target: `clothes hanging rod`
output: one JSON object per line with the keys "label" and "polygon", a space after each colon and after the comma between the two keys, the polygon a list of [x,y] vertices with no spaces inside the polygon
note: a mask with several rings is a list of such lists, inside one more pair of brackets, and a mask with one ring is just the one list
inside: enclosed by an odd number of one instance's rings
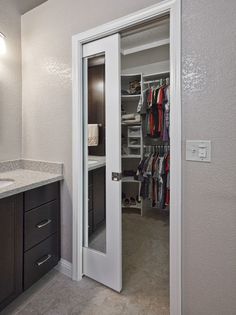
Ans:
{"label": "clothes hanging rod", "polygon": [[165,74],[169,74],[170,72],[168,69],[167,71],[163,71],[154,73],[147,74],[143,74],[143,78],[145,79],[150,77],[164,75]]}
{"label": "clothes hanging rod", "polygon": [[159,147],[170,147],[170,144],[163,144],[161,145],[144,145],[144,148],[148,148]]}
{"label": "clothes hanging rod", "polygon": [[158,79],[154,80],[144,81],[143,84],[157,83],[158,82],[165,80],[169,80],[169,78],[161,78],[163,79]]}
{"label": "clothes hanging rod", "polygon": [[145,154],[149,154],[156,153],[162,150],[166,151],[164,152],[169,152],[170,150],[170,145],[153,145],[147,146],[148,145],[144,146],[144,148]]}

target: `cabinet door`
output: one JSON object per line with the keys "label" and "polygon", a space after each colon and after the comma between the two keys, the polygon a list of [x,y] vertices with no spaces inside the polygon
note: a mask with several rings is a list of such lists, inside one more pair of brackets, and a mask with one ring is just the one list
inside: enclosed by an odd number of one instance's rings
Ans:
{"label": "cabinet door", "polygon": [[0,258],[0,310],[4,308],[8,304],[18,295],[22,292],[22,276],[23,268],[22,264],[23,258],[23,194],[17,195],[2,199],[0,199],[0,247],[1,251]]}
{"label": "cabinet door", "polygon": [[93,171],[93,202],[94,222],[94,229],[97,229],[104,221],[105,223],[105,167],[103,167]]}

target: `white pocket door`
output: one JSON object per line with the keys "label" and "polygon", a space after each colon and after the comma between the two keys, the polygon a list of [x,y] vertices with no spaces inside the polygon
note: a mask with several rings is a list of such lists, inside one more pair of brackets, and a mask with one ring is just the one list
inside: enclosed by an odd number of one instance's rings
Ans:
{"label": "white pocket door", "polygon": [[84,210],[83,253],[83,274],[117,291],[121,291],[122,285],[122,239],[121,216],[121,182],[119,176],[121,169],[121,121],[120,86],[120,35],[117,34],[98,40],[83,45],[83,71],[84,93],[83,97],[84,123],[84,141],[83,145],[84,155]]}

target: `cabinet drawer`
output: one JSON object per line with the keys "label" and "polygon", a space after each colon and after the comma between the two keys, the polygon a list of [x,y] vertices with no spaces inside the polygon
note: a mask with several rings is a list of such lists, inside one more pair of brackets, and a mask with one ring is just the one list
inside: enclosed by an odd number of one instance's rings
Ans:
{"label": "cabinet drawer", "polygon": [[28,211],[32,209],[40,206],[43,204],[59,198],[59,182],[58,182],[39,187],[25,192],[24,197],[24,205],[25,211]]}
{"label": "cabinet drawer", "polygon": [[57,264],[59,260],[59,247],[58,234],[56,233],[44,241],[39,244],[28,251],[24,253],[24,290],[28,288],[45,274]]}
{"label": "cabinet drawer", "polygon": [[29,249],[37,244],[47,238],[58,230],[58,218],[59,210],[58,199],[48,203],[40,207],[34,209],[25,213],[24,226],[24,249],[25,251]]}

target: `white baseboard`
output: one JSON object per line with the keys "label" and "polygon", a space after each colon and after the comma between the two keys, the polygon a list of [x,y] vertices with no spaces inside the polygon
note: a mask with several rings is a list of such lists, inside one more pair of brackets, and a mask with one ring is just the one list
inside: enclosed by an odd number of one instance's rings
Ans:
{"label": "white baseboard", "polygon": [[68,261],[64,259],[61,259],[58,263],[58,265],[54,268],[63,274],[71,278],[72,278],[72,264]]}

